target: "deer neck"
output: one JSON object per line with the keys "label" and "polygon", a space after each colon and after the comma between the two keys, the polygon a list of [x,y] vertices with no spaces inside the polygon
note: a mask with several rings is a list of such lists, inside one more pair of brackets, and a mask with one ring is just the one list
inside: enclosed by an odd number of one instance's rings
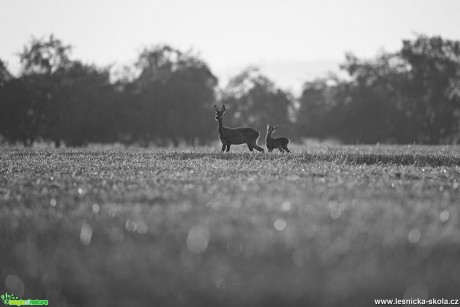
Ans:
{"label": "deer neck", "polygon": [[266,140],[270,139],[272,138],[271,134],[272,136],[272,132],[268,132],[267,130]]}
{"label": "deer neck", "polygon": [[222,135],[223,129],[223,127],[222,118],[220,119],[218,119],[218,130],[220,135]]}

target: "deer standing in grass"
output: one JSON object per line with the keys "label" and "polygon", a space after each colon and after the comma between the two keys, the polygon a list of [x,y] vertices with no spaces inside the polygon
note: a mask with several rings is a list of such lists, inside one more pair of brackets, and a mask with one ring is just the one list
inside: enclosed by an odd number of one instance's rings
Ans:
{"label": "deer standing in grass", "polygon": [[225,112],[225,105],[223,105],[221,110],[216,106],[214,104],[215,112],[215,118],[218,123],[218,128],[220,139],[222,143],[222,152],[230,150],[230,146],[233,145],[247,144],[248,148],[252,152],[254,148],[261,152],[265,150],[257,145],[257,140],[261,134],[258,131],[252,128],[232,128],[224,127],[222,121],[222,117]]}
{"label": "deer standing in grass", "polygon": [[288,148],[287,146],[289,142],[289,139],[285,137],[272,138],[272,133],[279,127],[276,125],[271,127],[268,123],[267,125],[266,146],[268,150],[268,152],[272,152],[274,148],[278,148],[280,152],[285,152],[285,151],[289,153],[291,152]]}

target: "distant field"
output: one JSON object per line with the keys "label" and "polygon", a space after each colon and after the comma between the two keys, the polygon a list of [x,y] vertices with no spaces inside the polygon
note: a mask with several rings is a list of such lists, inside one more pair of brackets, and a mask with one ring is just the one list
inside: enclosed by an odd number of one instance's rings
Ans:
{"label": "distant field", "polygon": [[142,149],[43,149],[0,149],[0,293],[7,291],[24,298],[49,300],[51,306],[374,306],[374,298],[460,298],[460,147],[381,146],[341,147],[293,147],[293,154],[248,153],[246,148],[231,147],[237,152],[220,153],[217,148],[186,148],[178,150]]}

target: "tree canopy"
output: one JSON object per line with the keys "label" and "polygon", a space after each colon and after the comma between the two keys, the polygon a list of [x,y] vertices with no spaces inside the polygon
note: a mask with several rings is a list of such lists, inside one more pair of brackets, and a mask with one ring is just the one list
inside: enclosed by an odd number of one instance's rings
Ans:
{"label": "tree canopy", "polygon": [[7,64],[0,59],[0,140],[30,146],[36,141],[52,142],[57,146],[82,146],[89,143],[115,143],[149,145],[207,144],[218,137],[212,109],[213,104],[227,104],[225,124],[229,126],[251,126],[263,133],[267,123],[280,126],[280,133],[300,142],[303,138],[336,139],[344,143],[409,143],[432,144],[459,143],[460,136],[460,42],[433,36],[417,35],[413,40],[403,40],[400,50],[391,53],[381,52],[371,59],[362,59],[348,53],[340,67],[344,76],[330,74],[324,77],[304,82],[301,94],[297,96],[281,88],[257,68],[250,66],[233,76],[227,84],[219,88],[218,80],[207,63],[197,54],[190,50],[184,51],[169,45],[154,45],[141,51],[133,64],[125,67],[119,75],[114,75],[112,67],[101,67],[72,58],[72,47],[52,35],[42,38],[32,38],[18,54],[21,65],[20,75],[14,76],[8,71]]}

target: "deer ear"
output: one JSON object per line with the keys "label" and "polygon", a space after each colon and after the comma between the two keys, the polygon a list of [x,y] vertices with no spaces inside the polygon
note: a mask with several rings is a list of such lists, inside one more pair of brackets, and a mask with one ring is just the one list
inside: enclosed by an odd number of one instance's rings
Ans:
{"label": "deer ear", "polygon": [[278,125],[276,125],[272,128],[277,129],[278,127]]}
{"label": "deer ear", "polygon": [[225,105],[222,106],[222,111],[225,111]]}
{"label": "deer ear", "polygon": [[220,110],[218,108],[215,104],[214,106],[215,110],[218,111]]}

